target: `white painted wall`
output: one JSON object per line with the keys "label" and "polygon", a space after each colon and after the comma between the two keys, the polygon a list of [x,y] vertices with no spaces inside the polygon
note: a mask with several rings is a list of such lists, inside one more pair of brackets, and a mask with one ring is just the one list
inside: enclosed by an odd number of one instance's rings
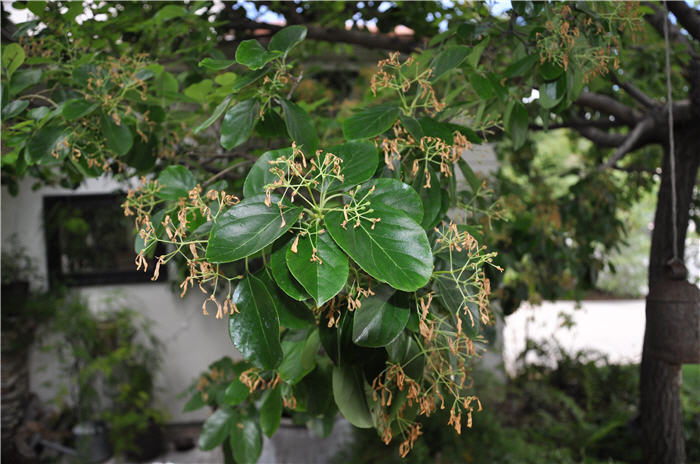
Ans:
{"label": "white painted wall", "polygon": [[[201,314],[202,295],[194,288],[183,300],[173,291],[168,283],[140,283],[138,284],[82,287],[77,289],[97,311],[103,308],[105,297],[119,298],[133,308],[154,321],[153,332],[165,345],[164,362],[157,383],[156,405],[167,411],[171,422],[183,422],[201,420],[208,416],[209,411],[205,409],[186,414],[181,411],[187,398],[177,399],[178,394],[184,391],[207,365],[225,355],[239,357],[228,337],[225,321],[214,319],[213,312],[209,317]],[[88,181],[76,191],[57,188],[43,188],[35,191],[31,189],[31,181],[22,182],[18,196],[13,197],[3,187],[1,199],[2,219],[0,223],[3,249],[10,246],[9,238],[15,234],[37,265],[44,282],[35,283],[34,288],[45,285],[47,272],[46,253],[42,223],[42,197],[47,195],[68,194],[88,194],[110,193],[122,186],[110,178],[101,178]],[[49,388],[43,385],[46,380],[61,380],[50,353],[42,353],[34,349],[30,357],[31,387],[44,400],[52,399],[56,386]]]}

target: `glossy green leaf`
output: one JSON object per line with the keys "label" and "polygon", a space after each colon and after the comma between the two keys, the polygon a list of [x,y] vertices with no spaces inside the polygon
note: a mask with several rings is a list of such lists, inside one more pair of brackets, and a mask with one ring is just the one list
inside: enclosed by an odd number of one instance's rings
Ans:
{"label": "glossy green leaf", "polygon": [[221,116],[228,108],[232,98],[231,96],[228,96],[217,106],[211,116],[206,120],[194,129],[195,135],[211,125],[218,120]]}
{"label": "glossy green leaf", "polygon": [[377,149],[373,142],[365,141],[351,141],[344,144],[332,146],[326,150],[342,159],[341,170],[343,177],[343,183],[333,178],[326,188],[327,191],[332,191],[354,186],[366,181],[372,177],[376,171],[379,161]]}
{"label": "glossy green leaf", "polygon": [[256,275],[266,286],[271,295],[282,327],[290,329],[304,329],[315,326],[315,320],[311,311],[305,304],[299,301],[291,299],[287,295],[280,291],[274,280],[264,271],[260,271]]}
{"label": "glossy green leaf", "polygon": [[291,248],[287,250],[286,259],[289,270],[296,279],[316,302],[318,308],[341,291],[347,280],[349,272],[349,266],[347,256],[337,246],[327,232],[320,233],[321,226],[317,224],[312,227],[307,235],[299,238],[296,254]]}
{"label": "glossy green leaf", "polygon": [[229,150],[247,141],[252,131],[259,116],[258,113],[259,102],[255,99],[248,99],[238,103],[226,111],[222,124],[220,142],[225,149]]}
{"label": "glossy green leaf", "polygon": [[373,137],[381,134],[391,128],[398,118],[400,113],[399,107],[394,105],[379,105],[364,110],[351,116],[342,122],[342,129],[345,136],[348,140],[367,138]]}
{"label": "glossy green leaf", "polygon": [[241,42],[236,51],[235,58],[238,63],[248,67],[252,70],[256,70],[261,68],[266,64],[282,54],[280,51],[268,51],[264,49],[256,39],[249,39]]}
{"label": "glossy green leaf", "polygon": [[248,398],[251,394],[248,386],[241,382],[239,377],[242,373],[244,371],[250,367],[250,364],[244,361],[239,361],[233,367],[233,376],[234,378],[224,391],[224,403],[230,406],[238,405]]}
{"label": "glossy green leaf", "polygon": [[3,120],[8,120],[18,115],[24,111],[29,105],[29,100],[15,100],[10,102],[2,108],[2,116]]}
{"label": "glossy green leaf", "polygon": [[504,76],[508,78],[522,76],[526,73],[532,68],[539,58],[537,54],[529,54],[523,58],[509,65],[504,72]]}
{"label": "glossy green leaf", "polygon": [[336,405],[345,418],[356,427],[361,428],[371,428],[373,424],[368,405],[366,400],[364,387],[365,383],[362,372],[349,366],[344,366],[340,367],[334,367],[332,375],[333,395]]}
{"label": "glossy green leaf", "polygon": [[361,189],[355,197],[361,198],[374,187],[374,190],[367,198],[372,205],[378,204],[399,210],[418,223],[422,222],[423,214],[423,208],[421,200],[417,192],[410,186],[393,178],[381,178],[377,179],[373,179],[362,185]]}
{"label": "glossy green leaf", "polygon": [[129,151],[133,145],[133,135],[123,119],[118,126],[112,117],[104,114],[101,115],[101,130],[106,142],[106,146],[120,156],[124,155],[129,152]]}
{"label": "glossy green leaf", "polygon": [[527,136],[529,121],[529,116],[526,108],[521,102],[517,102],[514,106],[509,120],[508,131],[513,141],[514,148],[518,149],[524,145]]}
{"label": "glossy green leaf", "polygon": [[558,85],[557,81],[541,84],[539,91],[539,103],[542,108],[546,109],[550,109],[556,106],[560,102],[564,95],[560,93],[559,94],[557,89]]}
{"label": "glossy green leaf", "polygon": [[300,339],[286,339],[282,341],[282,347],[284,354],[284,359],[278,369],[281,379],[291,385],[295,385],[314,369],[316,365],[316,358],[320,345],[319,331],[315,328],[304,337]]}
{"label": "glossy green leaf", "polygon": [[469,165],[464,159],[460,158],[458,165],[463,175],[474,193],[480,189],[481,185],[481,181]]}
{"label": "glossy green leaf", "polygon": [[281,105],[283,110],[285,122],[289,136],[308,156],[314,156],[318,147],[319,141],[317,133],[309,115],[306,111],[296,104],[285,99],[281,99]]}
{"label": "glossy green leaf", "polygon": [[64,103],[61,114],[66,120],[71,121],[77,120],[90,114],[99,106],[98,103],[94,103],[84,99],[71,99]]}
{"label": "glossy green leaf", "polygon": [[390,344],[385,346],[391,362],[398,363],[403,367],[405,373],[414,380],[419,381],[423,379],[424,357],[420,355],[420,349],[412,337],[404,331]]}
{"label": "glossy green leaf", "polygon": [[274,241],[285,233],[298,219],[301,212],[301,208],[282,203],[281,210],[278,204],[281,199],[275,195],[271,195],[271,207],[265,205],[265,194],[247,198],[220,215],[212,227],[206,257],[211,263],[220,263],[231,262],[252,255]]}
{"label": "glossy green leaf", "polygon": [[191,412],[202,408],[208,404],[204,400],[200,391],[196,391],[190,398],[185,405],[182,412]]}
{"label": "glossy green leaf", "polygon": [[264,186],[274,182],[278,177],[269,171],[273,167],[270,162],[283,156],[290,157],[293,153],[293,149],[290,147],[264,152],[251,168],[245,180],[243,187],[243,193],[245,197],[249,197],[265,193]]}
{"label": "glossy green leaf", "polygon": [[[441,198],[441,191],[438,178],[431,166],[420,168],[413,183],[413,188],[418,194],[421,200],[423,208],[423,216],[421,226],[425,229],[432,228],[438,219],[442,203]],[[430,182],[426,182],[429,176]]]}
{"label": "glossy green leaf", "polygon": [[41,106],[30,109],[27,113],[27,117],[28,117],[37,121],[40,121],[52,112],[48,106]]}
{"label": "glossy green leaf", "polygon": [[[438,298],[453,317],[459,317],[462,321],[462,329],[467,336],[474,337],[479,334],[480,320],[480,316],[478,307],[473,301],[475,298],[471,289],[462,285],[459,281],[449,274],[442,274],[435,281]],[[469,311],[471,316],[468,314],[464,311]]]}
{"label": "glossy green leaf", "polygon": [[418,120],[412,117],[401,115],[400,120],[402,125],[415,140],[418,141],[425,135],[421,126]]}
{"label": "glossy green leaf", "polygon": [[210,58],[206,58],[199,62],[198,66],[213,70],[218,71],[226,69],[237,62],[234,60],[218,59]]}
{"label": "glossy green leaf", "polygon": [[15,72],[10,80],[9,89],[9,95],[12,96],[16,95],[26,89],[38,84],[41,80],[43,71],[40,69],[25,69]]}
{"label": "glossy green leaf", "polygon": [[449,123],[438,121],[430,117],[425,116],[418,119],[425,136],[440,138],[448,144],[452,144],[454,136],[453,133],[455,129],[453,125]]}
{"label": "glossy green leaf", "polygon": [[211,93],[213,89],[213,81],[210,79],[205,79],[190,85],[185,88],[183,92],[185,96],[197,101],[200,102],[204,101]]}
{"label": "glossy green leaf", "polygon": [[232,426],[230,441],[230,445],[232,449],[236,464],[255,464],[259,459],[262,449],[262,435],[258,421],[251,417],[243,416],[240,421]]}
{"label": "glossy green leaf", "polygon": [[196,186],[197,182],[193,175],[187,167],[180,165],[170,165],[157,177],[157,183],[161,186],[156,195],[161,198],[167,200],[176,200],[188,197],[189,192]]}
{"label": "glossy green leaf", "polygon": [[489,79],[477,73],[471,74],[470,81],[472,87],[479,97],[483,99],[487,99],[492,98],[495,94],[494,89]]}
{"label": "glossy green leaf", "polygon": [[237,418],[237,414],[226,406],[215,411],[204,423],[198,441],[198,445],[201,450],[212,450],[223,442],[228,436],[234,423]]}
{"label": "glossy green leaf", "polygon": [[278,139],[286,136],[286,127],[284,121],[277,112],[273,110],[269,110],[264,115],[257,123],[255,129],[258,134],[263,137]]}
{"label": "glossy green leaf", "polygon": [[286,254],[294,240],[291,240],[271,253],[270,258],[270,267],[274,280],[282,291],[290,297],[298,301],[302,301],[310,297],[303,287],[293,276],[289,270],[286,259]]}
{"label": "glossy green leaf", "polygon": [[354,311],[352,336],[353,342],[360,346],[371,347],[382,347],[391,343],[402,332],[408,321],[410,313],[409,308],[400,306],[400,298],[392,298],[394,290],[386,286],[377,288],[374,295],[362,300],[362,305]]}
{"label": "glossy green leaf", "polygon": [[25,53],[23,48],[18,43],[11,43],[4,46],[2,52],[2,66],[6,71],[8,79],[11,79],[12,75],[25,60]]}
{"label": "glossy green leaf", "polygon": [[297,25],[293,25],[284,28],[274,34],[269,43],[269,50],[280,51],[286,55],[292,48],[306,38],[307,30],[306,26]]}
{"label": "glossy green leaf", "polygon": [[244,75],[235,81],[232,91],[237,92],[241,90],[247,86],[255,82],[270,71],[265,69],[261,69],[255,71],[249,72]]}
{"label": "glossy green leaf", "polygon": [[268,390],[263,394],[261,407],[260,410],[260,425],[263,432],[267,437],[272,437],[279,426],[283,409],[283,403],[281,395],[281,389],[279,386],[272,390]]}
{"label": "glossy green leaf", "polygon": [[[151,232],[151,235],[148,239],[148,243],[141,237],[140,233],[135,236],[134,243],[134,249],[137,254],[141,253],[143,251],[144,255],[151,256],[157,245],[157,241],[154,239],[161,237],[164,233],[164,227],[162,223],[165,215],[165,210],[163,209],[152,214],[151,218],[151,222],[155,230]],[[140,229],[144,231],[144,228]]]}
{"label": "glossy green leaf", "polygon": [[325,219],[326,226],[335,242],[366,272],[380,281],[389,283],[394,288],[406,291],[414,291],[426,284],[432,273],[432,256],[426,234],[421,226],[402,212],[391,208],[383,208],[378,205],[373,205],[374,210],[369,217],[381,218],[372,230],[369,220],[362,220],[357,228],[352,220],[343,227],[344,216],[342,212],[329,212]]}
{"label": "glossy green leaf", "polygon": [[485,49],[489,42],[489,37],[483,40],[473,47],[470,52],[467,60],[472,68],[477,68],[481,57]]}
{"label": "glossy green leaf", "polygon": [[30,164],[51,162],[55,159],[52,153],[58,154],[60,159],[67,155],[68,149],[66,145],[70,132],[67,128],[60,126],[44,126],[35,133],[29,140],[27,147],[27,160]]}
{"label": "glossy green leaf", "polygon": [[441,77],[445,73],[457,67],[466,59],[470,52],[470,48],[466,46],[450,46],[440,53],[435,59],[433,63],[433,72],[431,75],[431,80],[434,81]]}
{"label": "glossy green leaf", "polygon": [[563,74],[564,70],[562,67],[555,63],[550,61],[546,61],[539,66],[538,73],[539,77],[544,80],[547,81],[555,80],[556,79]]}
{"label": "glossy green leaf", "polygon": [[173,96],[177,94],[179,87],[177,80],[172,74],[166,71],[163,71],[157,75],[154,82],[155,88],[157,95],[162,97],[169,96]]}
{"label": "glossy green leaf", "polygon": [[240,312],[229,316],[228,325],[230,337],[234,345],[246,360],[259,367],[270,370],[279,366],[283,358],[279,335],[279,322],[272,298],[264,284],[256,277],[249,275],[237,285],[232,299]]}

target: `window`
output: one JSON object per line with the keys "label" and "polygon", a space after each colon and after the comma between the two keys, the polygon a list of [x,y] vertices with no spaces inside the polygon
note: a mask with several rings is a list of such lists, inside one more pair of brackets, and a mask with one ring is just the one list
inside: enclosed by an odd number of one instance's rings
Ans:
{"label": "window", "polygon": [[[134,262],[136,255],[134,248],[133,220],[129,217],[125,217],[120,205],[124,198],[124,194],[100,194],[98,195],[73,195],[44,197],[43,212],[46,241],[48,270],[51,285],[60,284],[72,286],[128,283],[149,282],[155,267],[155,259],[150,259],[147,273],[137,271]],[[164,266],[161,270],[159,280],[167,280],[167,270]],[[157,249],[155,255],[161,255],[163,251]]]}

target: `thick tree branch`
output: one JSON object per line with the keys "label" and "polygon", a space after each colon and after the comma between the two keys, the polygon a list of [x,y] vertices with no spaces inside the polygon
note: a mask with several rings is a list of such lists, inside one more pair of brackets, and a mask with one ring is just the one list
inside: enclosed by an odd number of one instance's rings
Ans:
{"label": "thick tree branch", "polygon": [[[650,2],[644,2],[643,4],[653,10],[655,14],[648,14],[643,17],[659,34],[662,38],[664,35],[664,22],[666,18],[665,10]],[[680,43],[684,45],[690,55],[696,57],[697,55],[694,51],[688,38],[682,33],[680,28],[673,24],[669,24],[669,39],[674,42]]]}
{"label": "thick tree branch", "polygon": [[646,117],[636,125],[632,131],[627,136],[625,140],[618,148],[611,158],[601,166],[604,168],[608,168],[613,166],[627,154],[642,145],[648,137],[648,134],[654,129],[655,123],[651,117]]}
{"label": "thick tree branch", "polygon": [[696,40],[700,40],[700,11],[690,7],[683,1],[671,1],[667,3],[668,9],[674,14],[677,20]]}
{"label": "thick tree branch", "polygon": [[616,148],[623,144],[626,138],[625,134],[611,133],[591,127],[575,127],[575,130],[583,136],[601,147]]}
{"label": "thick tree branch", "polygon": [[591,108],[611,115],[629,125],[634,125],[643,117],[640,113],[626,105],[608,96],[600,94],[588,92],[583,92],[576,101],[577,104]]}
{"label": "thick tree branch", "polygon": [[648,108],[652,108],[657,107],[658,103],[648,96],[638,88],[632,84],[627,82],[621,82],[617,77],[616,73],[612,72],[610,74],[614,83],[627,92],[627,94],[643,105]]}
{"label": "thick tree branch", "polygon": [[[307,29],[307,38],[315,40],[319,40],[331,42],[339,42],[357,45],[373,49],[383,49],[399,51],[403,53],[410,53],[416,50],[422,44],[411,36],[402,36],[379,34],[364,31],[327,28],[306,25]],[[252,21],[246,18],[238,18],[228,23],[230,27],[237,30],[248,30],[261,31],[259,30],[276,31],[281,29],[285,26]],[[255,34],[259,35],[259,31]]]}

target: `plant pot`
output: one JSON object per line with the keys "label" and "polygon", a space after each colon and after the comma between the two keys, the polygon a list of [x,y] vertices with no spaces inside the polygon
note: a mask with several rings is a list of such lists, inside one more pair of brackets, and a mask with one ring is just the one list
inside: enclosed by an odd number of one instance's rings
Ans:
{"label": "plant pot", "polygon": [[112,448],[109,439],[106,425],[100,421],[88,421],[79,423],[72,429],[75,440],[75,446],[78,462],[94,464],[104,462],[112,456]]}
{"label": "plant pot", "polygon": [[158,456],[162,451],[162,427],[152,419],[149,419],[149,424],[145,429],[136,433],[133,440],[132,450],[126,452],[127,458],[133,461],[140,462],[151,460]]}

